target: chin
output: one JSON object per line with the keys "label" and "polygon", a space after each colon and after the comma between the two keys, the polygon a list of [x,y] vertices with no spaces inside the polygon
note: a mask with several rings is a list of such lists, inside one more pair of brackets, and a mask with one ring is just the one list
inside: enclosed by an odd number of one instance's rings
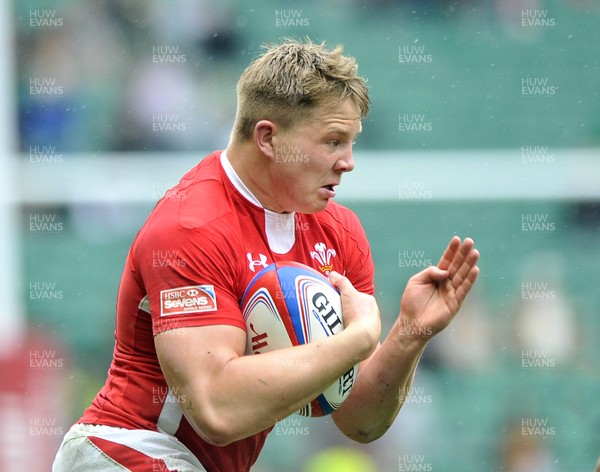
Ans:
{"label": "chin", "polygon": [[316,213],[322,211],[326,209],[329,203],[329,199],[325,201],[321,202],[311,205],[307,205],[305,211],[301,211],[301,213],[309,214]]}
{"label": "chin", "polygon": [[298,213],[309,214],[316,213],[322,211],[326,209],[329,203],[330,199],[320,198],[313,198],[315,199],[305,200],[302,202],[297,201],[295,205],[289,205],[291,211],[294,211]]}

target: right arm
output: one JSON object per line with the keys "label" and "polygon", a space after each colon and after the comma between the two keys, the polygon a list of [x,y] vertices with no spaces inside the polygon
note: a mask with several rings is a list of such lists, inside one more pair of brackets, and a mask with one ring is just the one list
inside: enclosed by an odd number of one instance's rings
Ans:
{"label": "right arm", "polygon": [[216,325],[174,329],[160,333],[155,338],[155,346],[162,370],[171,391],[179,403],[184,415],[198,434],[210,444],[225,445],[259,432],[275,424],[311,401],[354,365],[368,357],[376,347],[380,333],[379,311],[373,297],[364,294],[344,315],[346,327],[341,333],[313,343],[245,357],[246,334],[241,328],[225,325]]}

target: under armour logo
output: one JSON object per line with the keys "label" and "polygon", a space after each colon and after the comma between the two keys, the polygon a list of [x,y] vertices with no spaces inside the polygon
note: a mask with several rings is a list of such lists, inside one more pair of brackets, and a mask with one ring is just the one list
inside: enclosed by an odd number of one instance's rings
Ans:
{"label": "under armour logo", "polygon": [[263,268],[267,267],[267,256],[263,254],[259,253],[258,256],[258,260],[254,259],[253,260],[252,253],[248,252],[246,255],[249,262],[249,268],[252,272],[256,272],[255,267],[256,266],[260,266]]}

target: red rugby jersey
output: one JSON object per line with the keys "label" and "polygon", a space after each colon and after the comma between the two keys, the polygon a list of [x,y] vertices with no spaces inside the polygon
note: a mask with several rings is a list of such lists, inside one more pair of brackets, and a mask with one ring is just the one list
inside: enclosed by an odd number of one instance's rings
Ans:
{"label": "red rugby jersey", "polygon": [[226,324],[246,330],[239,303],[248,284],[255,274],[270,263],[280,261],[298,261],[325,273],[333,269],[346,275],[358,290],[371,294],[374,290],[374,270],[369,246],[362,226],[354,213],[333,201],[323,211],[313,214],[277,214],[262,207],[236,175],[224,153],[217,151],[207,157],[191,170],[160,200],[135,238],[127,258],[118,293],[114,354],[106,383],[78,422],[165,432],[174,435],[195,454],[208,471],[248,471],[257,458],[270,429],[223,447],[210,445],[194,432],[169,391],[157,359],[153,338],[158,333],[174,328]]}

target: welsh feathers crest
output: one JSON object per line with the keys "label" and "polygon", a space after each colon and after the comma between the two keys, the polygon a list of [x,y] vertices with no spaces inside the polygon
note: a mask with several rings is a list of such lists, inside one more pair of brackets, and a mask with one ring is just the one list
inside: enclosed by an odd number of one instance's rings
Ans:
{"label": "welsh feathers crest", "polygon": [[310,252],[311,257],[316,260],[319,264],[319,270],[327,275],[333,268],[333,264],[331,258],[336,256],[336,250],[329,248],[323,242],[319,242],[314,245],[315,251]]}

